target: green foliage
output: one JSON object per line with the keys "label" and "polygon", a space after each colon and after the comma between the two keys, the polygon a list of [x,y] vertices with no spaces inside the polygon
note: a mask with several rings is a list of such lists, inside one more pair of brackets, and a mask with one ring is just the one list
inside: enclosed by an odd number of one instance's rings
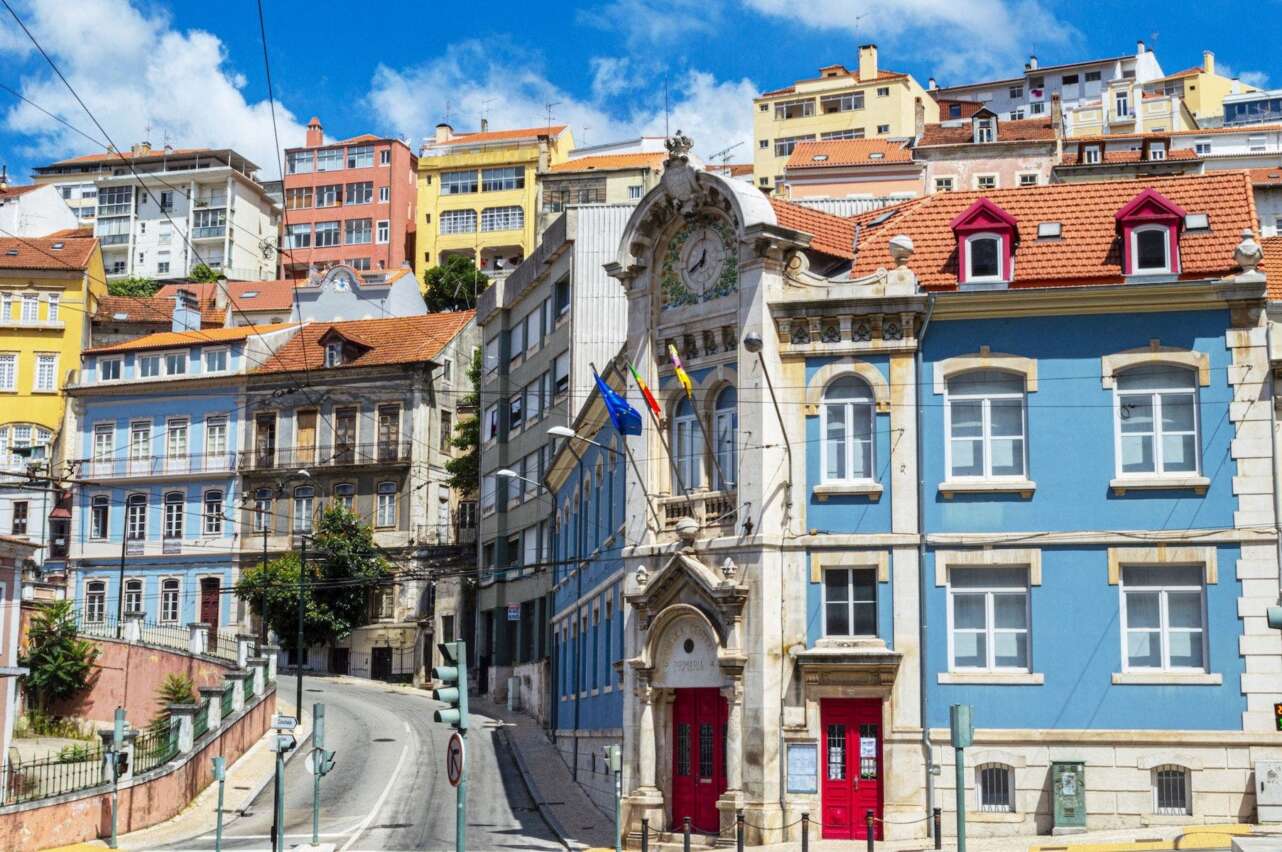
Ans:
{"label": "green foliage", "polygon": [[472,416],[461,416],[455,424],[451,444],[460,454],[448,460],[446,465],[449,486],[468,495],[475,494],[479,477],[479,436],[480,426],[478,389],[480,385],[482,362],[481,351],[477,349],[468,368],[468,378],[471,383],[471,390],[459,400],[457,408],[460,414],[470,410]]}
{"label": "green foliage", "polygon": [[159,734],[170,731],[170,721],[169,704],[192,704],[198,702],[193,682],[189,676],[178,674],[169,674],[161,684],[156,693],[156,699],[160,709],[148,727],[152,733]]}
{"label": "green foliage", "polygon": [[474,307],[481,292],[489,286],[490,279],[477,269],[471,259],[461,255],[451,255],[440,265],[427,270],[424,276],[426,286],[425,299],[429,312],[470,309]]}
{"label": "green foliage", "polygon": [[94,754],[94,750],[90,745],[84,744],[70,744],[60,749],[56,758],[58,763],[69,763],[82,762],[90,759]]}
{"label": "green foliage", "polygon": [[78,637],[72,600],[51,602],[37,610],[30,623],[27,648],[19,654],[19,665],[30,669],[21,681],[37,710],[46,711],[51,703],[75,695],[87,686],[92,668],[99,651],[91,642]]}
{"label": "green foliage", "polygon": [[204,283],[213,282],[219,278],[219,273],[204,263],[199,263],[192,267],[189,277],[192,281]]}
{"label": "green foliage", "polygon": [[158,290],[160,286],[157,282],[149,278],[137,276],[130,276],[126,278],[108,282],[108,293],[113,296],[125,296],[146,297],[154,295]]}
{"label": "green foliage", "polygon": [[[371,529],[358,516],[341,506],[335,505],[325,509],[319,518],[308,546],[308,563],[303,578],[305,586],[304,643],[308,646],[329,644],[369,621],[369,593],[391,576],[390,566],[375,545]],[[251,611],[262,618],[287,648],[293,649],[297,643],[300,554],[294,551],[264,565],[260,564],[243,572],[235,588],[237,596],[250,604]]]}
{"label": "green foliage", "polygon": [[53,716],[37,708],[32,708],[15,724],[15,735],[21,737],[49,737],[91,740],[95,738],[92,730],[85,730],[77,720]]}

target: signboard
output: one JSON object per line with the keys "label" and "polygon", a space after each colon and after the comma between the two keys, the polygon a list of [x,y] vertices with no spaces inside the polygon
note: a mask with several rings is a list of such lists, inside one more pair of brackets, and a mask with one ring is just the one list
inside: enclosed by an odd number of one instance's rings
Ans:
{"label": "signboard", "polygon": [[520,621],[521,613],[521,603],[509,603],[507,606],[507,621],[511,622]]}
{"label": "signboard", "polygon": [[876,758],[876,738],[872,737],[861,737],[859,742],[860,744],[860,758]]}
{"label": "signboard", "polygon": [[463,737],[456,731],[452,736],[447,747],[446,760],[447,775],[450,785],[457,787],[461,780],[465,765],[465,750]]}
{"label": "signboard", "polygon": [[296,746],[296,740],[292,734],[287,733],[273,735],[269,741],[269,750],[274,753],[279,752],[287,752],[293,750]]}
{"label": "signboard", "polygon": [[271,727],[281,730],[294,730],[298,723],[295,717],[282,714],[275,714],[272,719]]}
{"label": "signboard", "polygon": [[789,793],[818,793],[817,778],[818,746],[816,742],[787,743],[787,789]]}

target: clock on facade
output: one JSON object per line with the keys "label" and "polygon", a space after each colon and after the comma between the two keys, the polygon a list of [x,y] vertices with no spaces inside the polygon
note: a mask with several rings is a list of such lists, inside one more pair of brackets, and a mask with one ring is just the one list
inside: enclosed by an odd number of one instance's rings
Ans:
{"label": "clock on facade", "polygon": [[731,226],[719,218],[706,215],[687,223],[674,234],[665,251],[659,276],[665,296],[663,309],[670,309],[716,299],[733,293],[737,288],[737,265],[732,254],[733,234]]}
{"label": "clock on facade", "polygon": [[726,254],[722,235],[710,226],[702,226],[689,234],[683,247],[680,258],[680,274],[687,287],[693,292],[702,295],[711,290],[710,285],[718,281],[726,260]]}

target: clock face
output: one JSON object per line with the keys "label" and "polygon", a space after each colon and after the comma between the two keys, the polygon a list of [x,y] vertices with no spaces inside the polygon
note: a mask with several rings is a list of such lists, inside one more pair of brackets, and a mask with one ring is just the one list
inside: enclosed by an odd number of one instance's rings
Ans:
{"label": "clock face", "polygon": [[715,284],[719,279],[727,259],[722,235],[710,226],[702,226],[690,232],[681,250],[679,272],[683,281],[690,291],[697,294],[705,294],[711,284]]}

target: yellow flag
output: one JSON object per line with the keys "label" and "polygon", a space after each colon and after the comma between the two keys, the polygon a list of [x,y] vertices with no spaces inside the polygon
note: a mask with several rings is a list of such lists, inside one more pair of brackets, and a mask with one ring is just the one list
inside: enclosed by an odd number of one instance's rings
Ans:
{"label": "yellow flag", "polygon": [[674,367],[676,378],[682,386],[688,399],[693,399],[693,386],[690,378],[684,369],[682,362],[674,345],[669,344],[669,353]]}

